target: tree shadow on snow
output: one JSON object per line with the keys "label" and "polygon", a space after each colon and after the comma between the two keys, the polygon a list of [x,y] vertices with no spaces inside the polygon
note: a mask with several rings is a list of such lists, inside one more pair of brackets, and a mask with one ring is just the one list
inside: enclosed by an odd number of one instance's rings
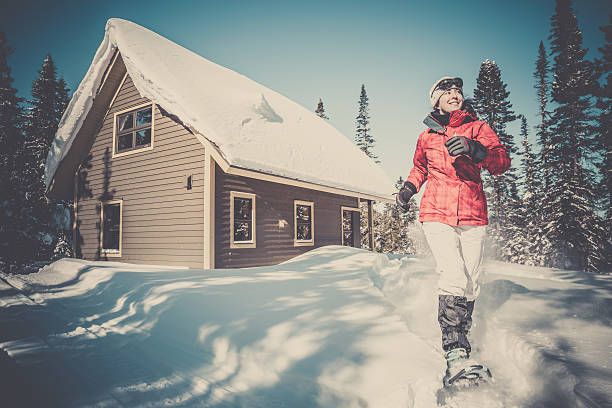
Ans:
{"label": "tree shadow on snow", "polygon": [[510,280],[504,279],[499,279],[486,283],[481,286],[481,291],[478,300],[479,307],[483,307],[492,312],[496,311],[502,306],[511,298],[513,294],[524,294],[530,292],[527,288],[521,285],[517,284]]}
{"label": "tree shadow on snow", "polygon": [[320,265],[338,257],[323,253],[323,260],[287,263],[260,269],[200,271],[194,270],[144,271],[123,270],[84,293],[70,292],[89,274],[101,273],[99,266],[84,268],[74,280],[50,287],[51,291],[38,293],[44,298],[44,307],[37,304],[0,307],[0,340],[21,372],[24,383],[22,388],[34,390],[28,395],[33,402],[16,392],[19,406],[65,407],[90,405],[135,406],[154,404],[181,406],[365,406],[365,402],[354,395],[321,383],[319,377],[339,379],[371,358],[357,343],[368,333],[385,336],[376,315],[367,320],[351,319],[350,314],[368,306],[374,300],[359,282],[361,265],[358,260],[345,262],[342,266]]}

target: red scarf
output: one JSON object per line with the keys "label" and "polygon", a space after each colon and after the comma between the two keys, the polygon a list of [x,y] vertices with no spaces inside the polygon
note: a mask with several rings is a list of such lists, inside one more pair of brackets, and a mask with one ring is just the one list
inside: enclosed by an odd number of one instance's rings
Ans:
{"label": "red scarf", "polygon": [[471,118],[473,120],[477,120],[477,119],[476,115],[473,115],[467,112],[460,110],[456,110],[451,113],[449,117],[448,125],[452,127],[456,127],[462,124],[467,117]]}

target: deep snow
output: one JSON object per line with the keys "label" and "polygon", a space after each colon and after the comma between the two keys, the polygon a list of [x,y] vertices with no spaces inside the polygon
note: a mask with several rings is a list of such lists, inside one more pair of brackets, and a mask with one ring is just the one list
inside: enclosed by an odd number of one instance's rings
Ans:
{"label": "deep snow", "polygon": [[[278,266],[229,270],[193,270],[64,259],[30,275],[3,275],[0,284],[0,363],[3,406],[46,406],[152,407],[159,406],[276,407],[436,407],[436,394],[444,369],[436,317],[436,275],[429,259],[383,255],[345,247],[322,247]],[[472,336],[475,356],[489,364],[496,380],[491,388],[459,396],[448,403],[452,407],[608,407],[612,398],[612,329],[610,325],[612,306],[612,277],[487,261],[487,281],[478,300]]]}

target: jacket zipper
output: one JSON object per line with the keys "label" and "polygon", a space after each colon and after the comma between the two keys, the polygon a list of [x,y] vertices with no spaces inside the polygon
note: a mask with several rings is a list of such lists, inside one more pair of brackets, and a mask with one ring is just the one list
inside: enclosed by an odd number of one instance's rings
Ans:
{"label": "jacket zipper", "polygon": [[457,202],[457,225],[459,225],[459,209],[460,197],[460,193],[462,185],[461,183],[459,186]]}
{"label": "jacket zipper", "polygon": [[[459,186],[457,200],[457,224],[458,226],[460,221],[459,216],[459,209],[460,199],[460,195],[462,184],[462,182]],[[445,137],[449,137],[448,136],[446,133],[448,126],[449,125],[445,126],[444,127],[444,133]]]}

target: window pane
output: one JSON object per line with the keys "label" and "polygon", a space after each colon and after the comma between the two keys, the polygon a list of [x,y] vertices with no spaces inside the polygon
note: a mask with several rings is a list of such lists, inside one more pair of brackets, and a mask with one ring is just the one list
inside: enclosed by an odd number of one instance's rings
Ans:
{"label": "window pane", "polygon": [[252,220],[252,200],[247,198],[243,198],[235,197],[234,200],[234,220]]}
{"label": "window pane", "polygon": [[237,222],[234,222],[234,242],[245,241],[252,241],[252,233],[251,235],[252,230],[250,221],[241,221]]}
{"label": "window pane", "polygon": [[310,223],[311,215],[311,206],[297,205],[296,208],[296,214],[298,222],[299,223],[301,222]]}
{"label": "window pane", "polygon": [[133,141],[133,135],[134,134],[130,133],[126,135],[120,135],[118,139],[118,149],[119,151],[129,149],[133,147],[132,145]]}
{"label": "window pane", "polygon": [[119,116],[118,119],[118,125],[117,127],[119,132],[133,128],[133,113],[129,113],[129,114]]}
{"label": "window pane", "polygon": [[136,125],[137,127],[149,124],[151,123],[152,115],[152,108],[150,107],[145,110],[138,111],[136,115]]}
{"label": "window pane", "polygon": [[298,224],[297,229],[297,239],[300,240],[311,240],[312,238],[311,228],[310,224]]}
{"label": "window pane", "polygon": [[139,146],[150,145],[151,143],[151,129],[143,129],[145,130],[140,130],[136,132],[136,145]]}
{"label": "window pane", "polygon": [[120,219],[120,204],[105,204],[103,208],[103,249],[114,249],[119,250],[119,241]]}
{"label": "window pane", "polygon": [[298,240],[312,240],[312,219],[311,215],[312,207],[307,205],[296,205],[296,214],[297,232],[296,230]]}

